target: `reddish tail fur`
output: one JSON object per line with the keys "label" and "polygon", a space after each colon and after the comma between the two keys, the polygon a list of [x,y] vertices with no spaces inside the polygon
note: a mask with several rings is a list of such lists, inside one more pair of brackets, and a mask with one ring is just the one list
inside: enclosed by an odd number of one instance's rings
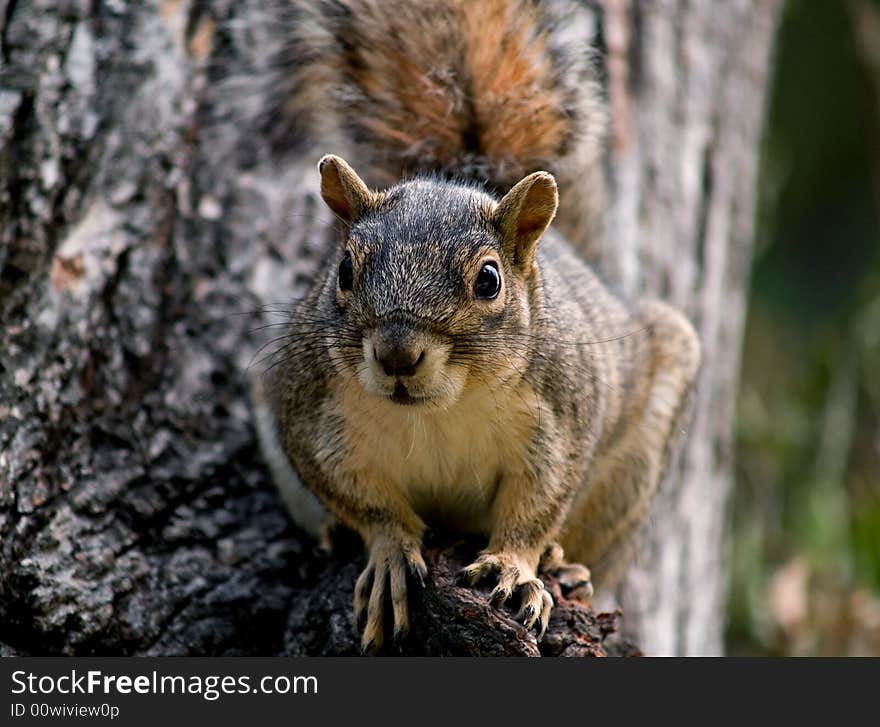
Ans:
{"label": "reddish tail fur", "polygon": [[556,225],[584,250],[583,241],[594,234],[602,205],[601,153],[605,114],[589,53],[591,20],[585,8],[572,0],[411,0],[402,3],[385,0],[274,0],[265,20],[281,27],[268,33],[284,33],[284,41],[268,64],[276,76],[264,95],[271,98],[258,111],[262,128],[272,133],[279,146],[311,152],[316,159],[326,152],[343,154],[373,186],[390,186],[405,176],[431,171],[483,181],[496,193],[503,193],[526,174],[543,168],[557,175],[562,203]]}

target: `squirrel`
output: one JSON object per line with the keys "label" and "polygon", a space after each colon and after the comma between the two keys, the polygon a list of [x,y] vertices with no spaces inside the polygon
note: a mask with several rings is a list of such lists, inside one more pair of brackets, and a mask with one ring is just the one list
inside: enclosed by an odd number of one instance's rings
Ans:
{"label": "squirrel", "polygon": [[318,538],[336,520],[361,534],[369,561],[355,585],[354,605],[365,652],[376,652],[387,641],[386,622],[400,639],[409,628],[407,588],[427,575],[421,542],[428,527],[484,536],[488,544],[461,575],[469,585],[494,576],[493,604],[519,596],[519,619],[541,639],[554,603],[538,574],[555,570],[582,599],[615,583],[625,570],[683,425],[700,361],[699,339],[685,316],[659,300],[623,301],[601,282],[581,253],[601,227],[604,106],[589,50],[570,30],[584,10],[568,0],[539,3],[528,0],[415,0],[390,7],[381,0],[293,3],[282,83],[275,83],[276,125],[287,123],[311,144],[337,144],[362,167],[374,190],[343,157],[327,154],[318,163],[321,197],[340,222],[341,238],[329,253],[310,291],[294,304],[285,340],[270,371],[253,379],[257,429],[265,455],[295,520]]}

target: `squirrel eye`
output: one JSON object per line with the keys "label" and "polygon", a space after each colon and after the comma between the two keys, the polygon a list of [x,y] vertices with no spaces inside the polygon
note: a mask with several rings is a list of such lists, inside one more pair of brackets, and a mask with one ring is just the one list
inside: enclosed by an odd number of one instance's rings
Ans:
{"label": "squirrel eye", "polygon": [[482,267],[477,277],[474,287],[474,293],[477,298],[482,299],[493,299],[498,295],[501,285],[501,279],[496,262],[487,262]]}
{"label": "squirrel eye", "polygon": [[339,266],[338,277],[338,283],[340,291],[349,291],[352,289],[353,281],[353,266],[350,253],[347,250]]}

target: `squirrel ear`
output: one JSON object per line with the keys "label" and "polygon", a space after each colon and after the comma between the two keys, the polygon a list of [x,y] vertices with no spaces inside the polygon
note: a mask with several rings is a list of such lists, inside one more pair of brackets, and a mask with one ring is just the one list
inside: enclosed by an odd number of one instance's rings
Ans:
{"label": "squirrel ear", "polygon": [[533,261],[537,241],[554,218],[558,204],[558,194],[555,179],[550,173],[541,171],[529,175],[516,184],[501,200],[494,211],[492,220],[497,229],[501,232],[504,246],[512,256],[516,265],[524,267]]}
{"label": "squirrel ear", "polygon": [[322,197],[331,210],[346,223],[351,223],[367,208],[375,202],[376,196],[366,185],[346,161],[336,155],[326,155],[318,162],[318,167],[321,178],[321,193]]}

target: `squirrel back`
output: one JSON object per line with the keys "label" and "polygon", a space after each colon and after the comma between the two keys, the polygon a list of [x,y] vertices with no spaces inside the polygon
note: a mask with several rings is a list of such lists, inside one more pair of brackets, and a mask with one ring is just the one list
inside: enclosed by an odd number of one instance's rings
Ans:
{"label": "squirrel back", "polygon": [[261,133],[272,138],[277,152],[335,149],[351,161],[373,187],[386,187],[419,173],[431,172],[483,182],[489,192],[500,195],[528,173],[541,169],[554,173],[560,188],[560,209],[555,226],[588,257],[595,235],[600,233],[604,191],[601,160],[606,114],[590,52],[591,14],[572,0],[479,0],[416,0],[394,4],[383,0],[332,0],[324,2],[273,3],[262,19],[266,38],[282,33],[284,38],[269,50],[260,101],[249,110]]}

